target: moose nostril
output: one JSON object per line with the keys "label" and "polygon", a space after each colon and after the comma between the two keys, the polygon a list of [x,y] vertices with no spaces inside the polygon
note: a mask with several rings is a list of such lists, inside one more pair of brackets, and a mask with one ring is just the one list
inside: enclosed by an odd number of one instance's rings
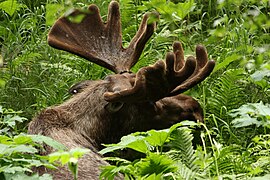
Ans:
{"label": "moose nostril", "polygon": [[204,119],[202,114],[194,114],[194,116],[196,120],[196,121],[203,122],[204,122]]}

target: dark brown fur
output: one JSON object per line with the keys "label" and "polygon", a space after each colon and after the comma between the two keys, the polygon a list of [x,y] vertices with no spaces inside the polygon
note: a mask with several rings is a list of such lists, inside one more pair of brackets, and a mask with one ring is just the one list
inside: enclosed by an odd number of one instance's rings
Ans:
{"label": "dark brown fur", "polygon": [[[29,133],[34,134],[40,134],[51,137],[69,148],[81,147],[91,149],[91,153],[89,153],[79,160],[79,179],[98,179],[100,172],[99,166],[108,165],[97,152],[102,148],[101,143],[115,143],[119,141],[122,136],[137,131],[142,131],[152,129],[160,129],[169,127],[173,124],[185,119],[196,120],[203,120],[202,110],[197,101],[188,96],[180,95],[173,97],[167,97],[156,102],[128,103],[123,104],[121,108],[115,112],[110,109],[113,103],[109,103],[103,99],[103,94],[106,92],[120,91],[124,88],[132,86],[132,83],[126,75],[117,75],[108,76],[105,80],[93,81],[89,81],[89,83],[69,100],[58,106],[48,108],[42,111],[29,125]],[[42,173],[47,172],[53,174],[54,179],[72,179],[72,175],[68,171],[67,166],[55,171],[44,169]],[[54,151],[47,147],[47,153]]]}

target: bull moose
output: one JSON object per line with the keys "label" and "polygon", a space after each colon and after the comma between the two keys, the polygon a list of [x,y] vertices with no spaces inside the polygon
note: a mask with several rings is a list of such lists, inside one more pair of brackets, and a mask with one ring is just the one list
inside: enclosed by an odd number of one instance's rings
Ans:
{"label": "bull moose", "polygon": [[[118,2],[114,1],[109,4],[107,22],[102,22],[98,7],[90,4],[87,11],[75,10],[71,13],[57,20],[51,29],[48,36],[49,46],[75,54],[114,72],[116,74],[108,75],[104,80],[87,80],[74,85],[70,91],[74,94],[71,98],[62,104],[48,108],[42,111],[30,122],[28,132],[32,134],[41,134],[52,138],[63,144],[69,149],[77,147],[87,148],[92,150],[79,160],[78,171],[79,179],[98,179],[100,172],[99,166],[108,164],[97,152],[103,148],[101,144],[114,143],[119,141],[121,137],[132,132],[167,128],[175,123],[185,120],[203,121],[203,110],[197,101],[189,96],[181,94],[202,81],[211,73],[215,65],[214,60],[208,60],[207,53],[204,47],[199,44],[196,48],[196,57],[191,56],[184,60],[184,53],[180,42],[173,42],[173,52],[168,52],[164,60],[159,60],[155,64],[139,69],[137,73],[133,73],[130,69],[136,64],[147,42],[156,28],[156,21],[149,20],[152,15],[158,16],[157,13],[148,13],[143,16],[139,29],[127,48],[123,48],[122,41],[120,12]],[[62,167],[56,170],[42,169],[40,173],[51,173],[55,179],[70,179],[72,176],[66,167]],[[53,149],[45,147],[46,153],[51,153]],[[80,16],[80,22],[73,20]],[[122,179],[121,174],[117,178]]]}

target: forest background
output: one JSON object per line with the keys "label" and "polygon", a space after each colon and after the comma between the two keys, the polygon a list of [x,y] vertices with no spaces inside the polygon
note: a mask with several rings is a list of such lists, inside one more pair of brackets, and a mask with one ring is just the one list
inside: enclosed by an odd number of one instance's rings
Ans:
{"label": "forest background", "polygon": [[[105,167],[102,176],[111,179],[117,171],[123,173],[127,179],[270,179],[270,46],[270,0],[164,0],[120,0],[124,47],[126,47],[138,28],[142,15],[146,12],[157,10],[160,14],[160,18],[156,32],[147,44],[139,62],[132,70],[136,71],[142,67],[164,58],[165,53],[171,50],[172,41],[178,40],[182,42],[186,55],[193,54],[196,44],[202,44],[207,48],[210,59],[216,60],[217,64],[212,74],[204,81],[187,92],[199,101],[204,110],[205,118],[204,124],[200,124],[188,122],[177,124],[168,130],[137,133],[124,137],[119,144],[109,146],[100,153],[115,152],[116,156],[108,159],[114,162],[112,166]],[[39,176],[35,174],[28,176],[32,171],[31,167],[44,165],[53,168],[68,163],[76,179],[76,160],[87,151],[80,149],[76,149],[68,152],[63,150],[61,145],[48,138],[40,136],[31,136],[26,134],[27,124],[40,110],[52,105],[59,104],[69,98],[68,90],[71,85],[82,80],[91,79],[102,79],[111,72],[71,54],[49,47],[46,40],[48,32],[55,20],[71,8],[82,8],[93,3],[98,5],[105,21],[109,0],[92,0],[0,0],[0,144],[0,179],[19,179],[23,177],[31,179],[51,179],[50,175]],[[143,156],[131,161],[117,157],[117,151],[124,148],[130,148],[140,152]],[[46,143],[56,148],[58,152],[48,156],[38,156],[39,143]],[[196,134],[194,129],[200,126],[203,130]]]}

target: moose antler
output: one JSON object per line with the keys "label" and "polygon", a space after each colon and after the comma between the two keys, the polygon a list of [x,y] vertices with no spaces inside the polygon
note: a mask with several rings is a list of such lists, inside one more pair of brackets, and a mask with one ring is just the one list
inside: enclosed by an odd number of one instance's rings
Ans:
{"label": "moose antler", "polygon": [[153,33],[156,26],[156,22],[149,23],[148,21],[151,14],[144,15],[139,29],[127,48],[125,50],[122,46],[121,21],[120,16],[119,5],[116,1],[112,1],[109,6],[108,13],[107,23],[103,23],[97,5],[90,5],[86,11],[75,10],[70,14],[57,20],[48,35],[48,44],[56,48],[67,51],[82,57],[88,60],[113,71],[116,73],[128,72],[132,66],[136,64],[143,50],[146,43]]}
{"label": "moose antler", "polygon": [[156,62],[153,66],[144,67],[139,70],[136,75],[136,79],[134,85],[131,89],[128,89],[117,92],[106,92],[104,96],[106,100],[111,102],[120,101],[125,102],[152,101],[156,101],[165,97],[172,96],[179,94],[185,91],[194,86],[205,79],[212,71],[215,65],[215,61],[212,60],[208,61],[207,53],[204,47],[199,44],[196,48],[196,58],[190,55],[185,62],[184,55],[181,43],[176,41],[173,45],[173,53],[171,52],[167,53],[165,61],[160,60]]}

